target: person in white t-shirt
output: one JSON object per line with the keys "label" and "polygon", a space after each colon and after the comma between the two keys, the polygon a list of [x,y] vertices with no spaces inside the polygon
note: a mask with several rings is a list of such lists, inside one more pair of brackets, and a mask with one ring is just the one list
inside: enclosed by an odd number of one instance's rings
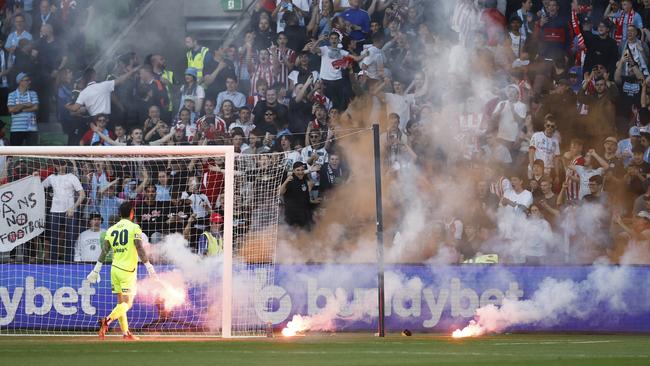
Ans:
{"label": "person in white t-shirt", "polygon": [[517,176],[513,176],[509,179],[504,179],[502,184],[503,194],[500,204],[504,207],[519,212],[526,212],[533,202],[533,197],[531,192],[523,188],[523,180]]}
{"label": "person in white t-shirt", "polygon": [[205,230],[208,225],[208,219],[212,212],[212,206],[206,194],[200,192],[200,182],[198,182],[196,177],[191,177],[188,179],[187,190],[181,193],[181,200],[190,205],[192,212],[196,218],[196,224],[193,226],[198,230]]}
{"label": "person in white t-shirt", "polygon": [[366,71],[368,78],[378,82],[384,78],[384,65],[386,62],[386,58],[382,49],[384,41],[382,32],[378,32],[372,35],[372,44],[365,51],[368,55],[360,64],[361,68]]}
{"label": "person in white t-shirt", "polygon": [[[78,178],[67,171],[68,165],[66,160],[62,159],[56,165],[57,173],[49,176],[44,180],[42,184],[44,188],[52,188],[53,192],[52,203],[48,221],[49,225],[48,229],[50,242],[50,260],[55,261],[59,260],[59,255],[60,247],[63,247],[63,260],[69,262],[73,260],[73,244],[78,231],[75,215],[86,195]],[[64,232],[64,243],[59,243],[59,234]],[[76,201],[75,194],[77,195]]]}
{"label": "person in white t-shirt", "polygon": [[534,161],[539,159],[544,161],[545,173],[550,175],[552,170],[556,179],[559,179],[561,166],[559,141],[556,132],[556,124],[548,115],[545,122],[544,130],[533,134],[530,140],[529,155],[529,169],[532,169],[533,163]]}
{"label": "person in white t-shirt", "polygon": [[[316,41],[312,43],[310,50],[311,52],[321,56],[321,60],[320,77],[323,81],[325,86],[325,94],[332,102],[334,107],[338,110],[345,110],[351,97],[349,91],[352,88],[347,84],[343,78],[343,70],[347,69],[344,65],[346,57],[358,62],[364,58],[352,55],[340,47],[340,34],[334,30],[329,36],[322,36]],[[329,39],[329,46],[318,46],[320,42],[326,39]]]}
{"label": "person in white t-shirt", "polygon": [[91,213],[88,221],[89,225],[89,228],[81,233],[78,238],[76,244],[74,258],[74,262],[96,262],[101,252],[100,238],[102,218],[99,213]]}
{"label": "person in white t-shirt", "polygon": [[416,104],[416,94],[406,94],[403,85],[400,81],[396,80],[392,82],[393,92],[395,93],[385,93],[385,99],[387,106],[386,110],[388,115],[394,113],[399,116],[399,128],[402,133],[406,135],[406,127],[411,118],[411,110]]}
{"label": "person in white t-shirt", "polygon": [[606,161],[596,153],[594,149],[590,149],[585,156],[585,161],[584,166],[578,165],[570,165],[568,169],[574,170],[578,176],[570,176],[570,179],[580,182],[579,195],[579,199],[583,199],[586,195],[590,194],[589,183],[590,178],[597,175],[604,176],[605,170],[609,168],[608,162]]}
{"label": "person in white t-shirt", "polygon": [[498,123],[498,128],[497,137],[514,148],[520,134],[527,112],[527,108],[525,104],[519,101],[520,95],[518,87],[515,85],[509,85],[506,89],[507,100],[498,103],[493,113],[492,118]]}
{"label": "person in white t-shirt", "polygon": [[65,107],[68,111],[82,113],[84,108],[91,117],[100,114],[111,115],[111,94],[114,90],[115,86],[119,85],[123,83],[139,70],[139,68],[135,68],[125,73],[114,80],[105,81],[96,83],[96,73],[94,69],[90,68],[84,74],[84,79],[88,81],[86,87],[82,90],[74,103],[68,103]]}

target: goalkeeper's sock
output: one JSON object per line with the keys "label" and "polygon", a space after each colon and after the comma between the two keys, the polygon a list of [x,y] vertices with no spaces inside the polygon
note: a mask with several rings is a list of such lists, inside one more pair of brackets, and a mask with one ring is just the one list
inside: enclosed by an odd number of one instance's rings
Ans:
{"label": "goalkeeper's sock", "polygon": [[129,329],[128,324],[127,314],[125,312],[125,314],[118,318],[118,319],[120,326],[121,329],[124,335],[126,335],[129,333]]}
{"label": "goalkeeper's sock", "polygon": [[112,312],[109,314],[108,318],[108,322],[109,324],[113,321],[125,315],[129,308],[128,304],[126,303],[121,303],[117,305],[116,305]]}

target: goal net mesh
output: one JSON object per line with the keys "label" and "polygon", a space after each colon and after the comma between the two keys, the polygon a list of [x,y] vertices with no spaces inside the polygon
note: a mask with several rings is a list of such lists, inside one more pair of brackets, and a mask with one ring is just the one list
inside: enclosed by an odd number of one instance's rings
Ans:
{"label": "goal net mesh", "polygon": [[[265,315],[271,305],[256,295],[264,288],[273,284],[279,206],[277,191],[286,168],[284,154],[235,155],[233,168],[225,166],[225,156],[28,156],[1,156],[0,202],[2,206],[0,222],[0,334],[91,334],[97,331],[97,318],[108,315],[116,304],[116,297],[111,290],[111,251],[102,269],[99,283],[91,284],[85,279],[101,252],[100,242],[118,240],[106,236],[106,230],[119,220],[118,208],[123,201],[130,200],[135,206],[134,221],[142,227],[145,248],[160,277],[160,282],[150,279],[141,263],[137,271],[137,295],[128,315],[130,329],[137,334],[167,334],[222,335],[224,286],[224,224],[228,210],[225,210],[225,170],[232,169],[234,174],[232,221],[232,258],[231,327],[233,336],[260,336],[266,333]],[[115,321],[110,332],[121,334]]]}

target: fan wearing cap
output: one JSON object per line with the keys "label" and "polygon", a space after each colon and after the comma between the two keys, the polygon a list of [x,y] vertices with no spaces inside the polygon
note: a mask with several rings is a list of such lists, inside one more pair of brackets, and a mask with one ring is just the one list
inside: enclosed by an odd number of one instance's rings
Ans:
{"label": "fan wearing cap", "polygon": [[312,186],[305,175],[305,164],[302,162],[294,162],[292,172],[289,172],[286,179],[279,187],[279,195],[284,198],[285,210],[285,222],[289,225],[304,228],[309,228],[312,223],[312,215],[310,197],[310,191]]}
{"label": "fan wearing cap", "polygon": [[38,144],[38,138],[37,114],[39,107],[39,99],[37,93],[30,89],[31,85],[31,77],[25,73],[20,72],[16,77],[17,89],[9,94],[7,104],[12,120],[10,141],[11,145],[16,146],[24,145],[33,146]]}
{"label": "fan wearing cap", "polygon": [[205,92],[203,87],[198,84],[198,69],[190,67],[185,70],[185,81],[184,85],[180,88],[180,97],[179,110],[183,108],[185,104],[186,99],[190,99],[194,101],[194,109],[191,111],[198,114],[201,113],[203,107],[203,103],[205,99]]}
{"label": "fan wearing cap", "polygon": [[608,173],[612,173],[614,177],[620,178],[624,173],[623,162],[617,154],[617,150],[618,140],[613,136],[608,136],[603,142],[604,152],[602,158],[609,164]]}
{"label": "fan wearing cap", "polygon": [[629,165],[632,159],[633,154],[632,153],[633,146],[637,146],[640,142],[641,133],[639,127],[635,126],[631,126],[629,130],[629,138],[625,139],[618,142],[617,150],[616,154],[621,157],[622,157],[624,165],[627,166]]}
{"label": "fan wearing cap", "polygon": [[101,252],[100,238],[102,217],[99,213],[95,212],[89,215],[88,224],[88,229],[82,232],[79,236],[76,242],[74,258],[74,262],[96,262]]}
{"label": "fan wearing cap", "polygon": [[621,227],[625,231],[621,236],[626,239],[639,240],[645,241],[650,240],[650,211],[639,211],[635,216],[630,227],[623,220],[620,215],[614,215],[613,221]]}
{"label": "fan wearing cap", "polygon": [[213,256],[220,255],[223,251],[223,227],[224,217],[219,213],[213,212],[210,217],[210,223],[209,230],[204,231],[199,237],[198,252],[200,255]]}

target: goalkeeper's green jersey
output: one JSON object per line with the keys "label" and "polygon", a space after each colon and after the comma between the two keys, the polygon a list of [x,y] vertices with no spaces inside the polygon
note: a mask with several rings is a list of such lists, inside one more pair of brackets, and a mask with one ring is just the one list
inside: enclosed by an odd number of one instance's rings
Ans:
{"label": "goalkeeper's green jersey", "polygon": [[[112,263],[113,254],[112,250],[112,246],[111,246],[106,254],[105,258],[103,263],[106,264]],[[106,237],[107,231],[105,230],[100,232],[100,242],[103,247]]]}
{"label": "goalkeeper's green jersey", "polygon": [[112,265],[118,268],[129,272],[133,272],[137,269],[138,255],[135,245],[135,240],[141,240],[142,231],[139,225],[134,223],[127,219],[123,219],[109,228],[106,233],[106,239],[111,246],[113,253]]}

